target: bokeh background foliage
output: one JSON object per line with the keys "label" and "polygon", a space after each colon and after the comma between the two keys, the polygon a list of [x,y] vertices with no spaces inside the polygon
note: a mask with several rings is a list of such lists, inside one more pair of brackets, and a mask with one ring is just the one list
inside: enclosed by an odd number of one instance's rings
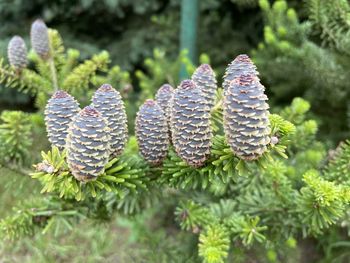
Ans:
{"label": "bokeh background foliage", "polygon": [[[286,1],[248,0],[200,0],[197,44],[199,56],[195,63],[210,63],[216,71],[219,83],[226,65],[239,53],[249,53],[257,66],[262,80],[266,88],[273,111],[279,112],[296,97],[302,97],[310,101],[311,109],[309,115],[319,123],[319,137],[325,145],[316,144],[307,150],[310,141],[299,140],[289,154],[293,156],[287,168],[283,167],[285,173],[294,175],[293,162],[308,161],[298,168],[304,172],[311,167],[318,168],[326,157],[325,149],[334,148],[341,141],[350,137],[350,88],[347,80],[350,67],[350,3],[345,0],[290,0]],[[0,57],[6,57],[7,44],[14,34],[23,36],[29,47],[29,30],[31,22],[39,17],[43,18],[49,27],[57,29],[62,36],[66,47],[79,49],[81,62],[106,49],[110,55],[111,65],[120,65],[116,69],[125,86],[116,88],[125,92],[131,133],[135,111],[142,100],[151,97],[162,83],[167,82],[173,85],[178,84],[180,65],[185,64],[190,74],[195,67],[188,59],[185,52],[179,52],[180,14],[181,0],[81,0],[0,0]],[[160,208],[149,209],[146,213],[134,216],[132,220],[119,216],[109,221],[96,222],[82,221],[73,228],[64,226],[65,221],[58,221],[55,232],[24,239],[15,243],[0,243],[0,262],[81,262],[86,260],[84,250],[91,252],[87,262],[125,262],[131,258],[136,262],[168,262],[180,253],[193,256],[187,262],[196,262],[194,252],[197,248],[185,247],[178,240],[189,240],[196,238],[191,234],[174,229],[175,219],[166,215],[173,215],[173,204],[170,199]],[[40,150],[49,146],[44,138],[42,119],[35,114],[2,111],[0,130],[19,123],[19,133],[14,135],[2,133],[3,138],[13,136],[32,145],[30,154],[21,146],[6,149],[6,156],[0,156],[6,163],[8,157],[18,165],[14,167],[0,168],[0,212],[4,217],[12,212],[13,207],[29,204],[40,195],[40,187],[24,175],[31,169],[30,164],[38,160]],[[278,258],[280,254],[273,248],[266,250],[258,246],[245,254],[241,251],[239,241],[233,253],[236,263],[255,259],[258,254],[266,262],[304,262],[340,260],[349,259],[349,240],[344,231],[331,229],[324,239],[311,238],[298,240],[298,249],[294,239],[290,239],[284,244],[283,259]],[[0,110],[13,109],[29,112],[37,112],[36,97],[0,86]],[[334,179],[345,171],[349,159],[348,152],[344,150],[342,158],[331,169],[330,177]],[[317,124],[306,122],[305,127],[301,126],[299,136],[306,133],[316,134]],[[197,209],[208,209],[196,204],[187,204],[183,207]],[[349,214],[342,222],[346,226],[350,224]],[[210,235],[221,235],[220,229],[214,229]],[[340,238],[348,239],[344,243],[338,242]],[[304,111],[302,106],[294,111]],[[248,224],[258,224],[254,220]],[[255,205],[247,204],[251,209]]]}

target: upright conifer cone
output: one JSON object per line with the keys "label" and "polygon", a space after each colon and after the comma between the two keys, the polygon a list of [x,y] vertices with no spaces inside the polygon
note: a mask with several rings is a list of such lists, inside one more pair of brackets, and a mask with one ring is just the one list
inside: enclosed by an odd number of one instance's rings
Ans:
{"label": "upright conifer cone", "polygon": [[64,91],[57,91],[49,100],[46,106],[45,111],[45,117],[46,129],[48,134],[48,138],[51,144],[61,149],[65,148],[67,133],[68,135],[68,128],[74,116],[78,113],[80,109],[77,101],[70,95]]}
{"label": "upright conifer cone", "polygon": [[95,93],[92,99],[92,104],[96,110],[98,110],[107,121],[110,132],[110,144],[111,156],[115,157],[121,154],[124,150],[127,139],[128,134],[127,121],[127,117],[124,105],[120,93],[116,90],[109,84],[103,84]]}
{"label": "upright conifer cone", "polygon": [[214,105],[215,98],[217,87],[217,82],[216,78],[215,73],[210,66],[211,65],[205,64],[201,64],[195,71],[192,76],[192,79],[198,88],[202,91],[207,102],[211,109]]}
{"label": "upright conifer cone", "polygon": [[249,56],[245,54],[241,54],[236,57],[228,66],[225,71],[224,78],[223,87],[225,91],[226,91],[231,81],[243,74],[249,74],[254,75],[258,78],[259,73],[258,72],[255,65],[249,57]]}
{"label": "upright conifer cone", "polygon": [[144,104],[140,108],[137,114],[135,126],[136,136],[138,143],[140,152],[146,161],[152,165],[156,166],[161,164],[166,156],[169,145],[168,128],[166,117],[163,110],[161,108],[154,100],[146,100]]}
{"label": "upright conifer cone", "polygon": [[270,130],[268,115],[269,115],[269,107],[266,102],[268,99],[264,92],[264,88],[256,77],[255,75],[241,75],[241,76],[233,80],[230,84],[225,93],[223,109],[224,119],[224,128],[227,141],[234,153],[240,158],[247,161],[258,159],[266,150],[270,140],[269,136]]}
{"label": "upright conifer cone", "polygon": [[17,36],[14,36],[10,41],[8,45],[8,51],[7,49],[8,54],[8,58],[10,65],[14,67],[16,70],[20,70],[26,67],[28,63],[27,56],[27,49],[24,41],[21,37]]}
{"label": "upright conifer cone", "polygon": [[170,127],[170,123],[171,109],[174,93],[174,89],[171,85],[167,84],[163,84],[158,90],[156,94],[156,100],[157,104],[161,107],[164,112],[167,119],[168,126],[169,130],[169,136],[171,137]]}
{"label": "upright conifer cone", "polygon": [[30,37],[33,50],[43,59],[47,59],[49,57],[50,51],[49,37],[48,33],[48,29],[46,25],[41,19],[36,19],[38,20],[34,21],[31,27]]}
{"label": "upright conifer cone", "polygon": [[78,113],[74,118],[69,128],[67,140],[67,163],[73,175],[77,180],[85,182],[90,181],[95,179],[104,172],[104,167],[108,161],[109,153],[109,139],[107,121],[96,109],[91,106],[87,106]]}
{"label": "upright conifer cone", "polygon": [[175,91],[172,109],[171,123],[173,144],[178,155],[192,167],[199,167],[203,165],[210,155],[211,141],[212,135],[210,121],[209,105],[208,106],[201,90],[197,87],[193,81],[185,79]]}

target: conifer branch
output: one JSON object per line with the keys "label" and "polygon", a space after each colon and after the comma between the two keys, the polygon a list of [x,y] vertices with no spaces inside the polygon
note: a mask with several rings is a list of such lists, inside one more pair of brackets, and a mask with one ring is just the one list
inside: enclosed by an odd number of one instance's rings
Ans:
{"label": "conifer branch", "polygon": [[56,70],[54,62],[54,59],[53,58],[49,58],[48,62],[49,64],[52,78],[52,82],[54,90],[54,92],[58,91],[59,87],[58,88],[58,83]]}

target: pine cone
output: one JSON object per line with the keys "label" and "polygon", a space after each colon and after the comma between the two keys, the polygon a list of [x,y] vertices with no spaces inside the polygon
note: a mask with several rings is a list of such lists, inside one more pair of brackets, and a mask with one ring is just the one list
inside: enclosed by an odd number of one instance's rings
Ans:
{"label": "pine cone", "polygon": [[167,120],[163,111],[159,105],[153,100],[149,99],[141,106],[137,114],[135,126],[136,136],[141,154],[148,163],[155,166],[160,165],[163,161],[166,156],[169,145],[168,128],[167,124]]}
{"label": "pine cone", "polygon": [[247,161],[254,160],[260,157],[265,152],[270,141],[269,135],[270,131],[268,115],[269,115],[269,107],[265,100],[269,100],[264,93],[264,88],[256,77],[255,75],[242,75],[230,83],[224,98],[224,128],[227,141],[234,153],[240,158]]}
{"label": "pine cone", "polygon": [[109,139],[107,122],[97,110],[91,106],[88,106],[79,112],[73,120],[69,128],[67,139],[67,163],[73,175],[77,180],[85,182],[90,181],[95,179],[104,172],[104,167],[108,161],[109,153]]}
{"label": "pine cone", "polygon": [[125,110],[124,104],[121,97],[120,93],[116,90],[109,84],[103,84],[94,94],[92,100],[92,104],[94,108],[100,112],[102,116],[106,118],[108,126],[110,130],[110,148],[111,152],[110,154],[114,157],[119,156],[124,150],[128,135],[127,120],[127,116]]}
{"label": "pine cone", "polygon": [[46,25],[41,19],[37,19],[32,25],[30,35],[32,47],[35,52],[43,59],[47,59],[49,57],[50,53],[49,37],[48,33],[48,29]]}
{"label": "pine cone", "polygon": [[255,75],[257,78],[259,74],[256,68],[256,67],[249,57],[249,56],[245,54],[241,54],[236,57],[228,66],[225,71],[223,85],[224,90],[227,90],[230,84],[230,82],[241,75],[249,74],[254,75]]}
{"label": "pine cone", "polygon": [[214,105],[215,98],[217,87],[217,81],[215,75],[215,73],[210,66],[211,65],[205,64],[201,64],[195,71],[192,76],[192,79],[198,88],[202,91],[207,103],[211,109]]}
{"label": "pine cone", "polygon": [[167,84],[163,84],[159,89],[156,94],[156,100],[157,104],[161,107],[165,114],[166,119],[167,119],[169,134],[169,140],[171,141],[170,123],[171,109],[172,102],[174,94],[174,89],[171,85]]}
{"label": "pine cone", "polygon": [[171,121],[173,144],[178,155],[192,167],[199,167],[203,165],[210,155],[211,142],[212,134],[211,129],[209,108],[203,94],[193,81],[185,79],[175,91],[173,102]]}
{"label": "pine cone", "polygon": [[64,91],[57,91],[49,100],[46,106],[45,111],[45,117],[46,129],[48,134],[48,138],[51,144],[61,149],[65,148],[67,133],[68,135],[68,128],[73,118],[79,111],[79,106],[77,101],[70,95]]}
{"label": "pine cone", "polygon": [[28,63],[27,56],[27,49],[24,41],[21,37],[17,36],[14,36],[10,41],[8,45],[8,51],[7,49],[8,54],[8,58],[10,65],[14,67],[16,70],[20,70],[26,67]]}

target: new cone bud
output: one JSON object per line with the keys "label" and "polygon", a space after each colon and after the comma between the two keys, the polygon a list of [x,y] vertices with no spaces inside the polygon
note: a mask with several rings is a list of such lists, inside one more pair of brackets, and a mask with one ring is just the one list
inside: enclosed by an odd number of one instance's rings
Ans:
{"label": "new cone bud", "polygon": [[188,164],[193,167],[199,167],[203,165],[210,155],[211,141],[212,135],[210,121],[209,105],[208,106],[201,90],[197,87],[193,81],[185,79],[175,91],[173,102],[171,120],[172,134],[173,144],[178,155],[181,158]]}
{"label": "new cone bud", "polygon": [[264,92],[264,88],[260,83],[258,79],[255,75],[242,75],[234,80],[232,80],[225,93],[223,109],[224,119],[224,127],[226,139],[232,150],[239,158],[247,161],[256,160],[265,152],[270,141],[270,129],[268,116],[269,114],[269,107],[266,102],[268,99]]}
{"label": "new cone bud", "polygon": [[167,120],[169,132],[170,142],[171,140],[170,121],[171,114],[171,110],[174,93],[174,89],[171,85],[167,84],[163,84],[158,90],[156,94],[156,100],[157,104],[161,107],[164,113]]}
{"label": "new cone bud", "polygon": [[109,84],[103,84],[94,94],[92,100],[92,104],[95,109],[98,110],[107,121],[108,127],[110,130],[110,151],[111,156],[115,157],[120,155],[124,150],[128,135],[127,121],[127,117],[124,105],[120,93],[116,90]]}
{"label": "new cone bud", "polygon": [[50,53],[50,49],[49,38],[48,29],[46,25],[41,19],[36,19],[33,23],[31,27],[30,35],[32,47],[35,52],[43,59],[47,59],[49,57]]}
{"label": "new cone bud", "polygon": [[209,64],[202,64],[195,70],[192,76],[192,79],[198,88],[202,91],[205,98],[205,99],[211,109],[214,105],[215,98],[217,87],[217,82],[216,78],[215,73],[212,69]]}
{"label": "new cone bud", "polygon": [[78,102],[70,95],[66,92],[61,90],[54,93],[54,94],[49,100],[46,106],[45,111],[45,122],[49,140],[52,145],[57,147],[62,150],[65,147],[69,124],[70,124],[73,118],[80,110]]}
{"label": "new cone bud", "polygon": [[168,126],[166,117],[161,107],[153,100],[146,100],[144,104],[140,108],[137,114],[135,126],[136,136],[138,142],[139,148],[141,154],[147,162],[154,166],[160,165],[163,161],[167,154],[168,149],[169,145]]}
{"label": "new cone bud", "polygon": [[28,62],[27,57],[27,49],[24,41],[21,37],[17,36],[14,36],[10,41],[8,45],[8,51],[7,49],[8,55],[9,64],[17,70],[22,70],[22,69],[27,67]]}
{"label": "new cone bud", "polygon": [[258,78],[259,73],[258,72],[256,67],[248,55],[244,54],[241,54],[236,57],[228,66],[225,71],[223,85],[224,90],[226,91],[230,84],[232,80],[242,75],[246,75],[248,74],[256,76]]}
{"label": "new cone bud", "polygon": [[108,161],[109,155],[109,139],[107,121],[96,109],[91,106],[87,106],[78,113],[74,118],[69,128],[67,140],[67,163],[70,170],[73,175],[77,180],[85,182],[94,180],[104,172],[104,167]]}

